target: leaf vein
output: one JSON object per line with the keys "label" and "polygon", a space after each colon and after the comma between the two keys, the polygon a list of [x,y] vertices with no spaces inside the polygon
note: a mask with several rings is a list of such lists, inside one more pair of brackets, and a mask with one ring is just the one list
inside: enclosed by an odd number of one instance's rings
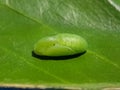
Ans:
{"label": "leaf vein", "polygon": [[104,61],[112,65],[118,69],[120,69],[120,66],[114,62],[113,62],[104,56],[102,55],[97,54],[97,53],[90,50],[88,50],[88,53],[92,54]]}
{"label": "leaf vein", "polygon": [[24,59],[24,63],[25,62],[36,69],[45,73],[50,76],[51,76],[60,81],[64,83],[71,83],[67,81],[53,74],[52,74],[45,70],[39,68],[33,64],[27,61],[25,57],[18,55],[12,51],[7,49],[3,47],[0,49],[2,49],[7,52],[9,52],[16,56],[19,56],[19,59],[20,57],[23,61]]}

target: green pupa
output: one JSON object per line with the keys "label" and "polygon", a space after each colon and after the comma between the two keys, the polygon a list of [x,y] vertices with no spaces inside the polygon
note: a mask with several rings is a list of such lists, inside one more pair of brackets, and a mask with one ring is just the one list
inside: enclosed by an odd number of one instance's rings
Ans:
{"label": "green pupa", "polygon": [[72,55],[85,52],[87,49],[88,44],[87,43],[85,39],[78,35],[74,34],[64,33],[59,33],[61,34],[57,34],[55,35],[42,38],[35,44],[34,49],[35,50],[33,50],[36,55],[45,56],[65,56]]}

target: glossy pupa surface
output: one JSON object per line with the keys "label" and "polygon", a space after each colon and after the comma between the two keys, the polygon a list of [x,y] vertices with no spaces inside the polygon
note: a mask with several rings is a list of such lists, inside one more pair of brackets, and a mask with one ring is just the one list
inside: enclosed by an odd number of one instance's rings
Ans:
{"label": "glossy pupa surface", "polygon": [[85,52],[87,49],[88,44],[87,43],[85,39],[78,35],[74,34],[64,33],[59,33],[61,34],[57,34],[55,35],[42,38],[35,44],[34,48],[34,52],[36,55],[47,56],[63,56],[72,55]]}

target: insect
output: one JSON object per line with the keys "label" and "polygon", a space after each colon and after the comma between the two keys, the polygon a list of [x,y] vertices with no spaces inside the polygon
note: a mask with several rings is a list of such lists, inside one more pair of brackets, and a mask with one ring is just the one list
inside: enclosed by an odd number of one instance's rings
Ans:
{"label": "insect", "polygon": [[80,36],[75,34],[63,33],[59,33],[61,34],[57,34],[55,35],[42,38],[35,44],[34,49],[35,50],[33,50],[36,55],[45,56],[63,56],[72,55],[85,52],[87,48],[88,45],[87,44],[86,40]]}

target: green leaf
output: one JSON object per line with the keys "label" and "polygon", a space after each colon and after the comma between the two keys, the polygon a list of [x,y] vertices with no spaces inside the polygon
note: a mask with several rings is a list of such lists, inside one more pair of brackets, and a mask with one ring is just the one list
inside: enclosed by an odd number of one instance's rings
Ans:
{"label": "green leaf", "polygon": [[[70,87],[81,88],[99,88],[115,86],[120,86],[120,14],[119,10],[114,7],[108,0],[0,0],[0,59],[0,86],[4,85],[13,86],[17,84],[21,86],[26,87],[25,85],[31,85],[27,87],[29,87],[38,85],[40,87],[44,86],[45,87],[60,87],[64,88],[67,87],[72,88]],[[83,37],[87,40],[88,44],[88,50],[84,55],[77,57],[65,60],[45,60],[33,57],[32,53],[34,45],[39,39],[45,36],[49,36],[57,33],[72,33],[77,34]]]}
{"label": "green leaf", "polygon": [[120,0],[108,0],[112,6],[113,5],[119,12],[120,10]]}

